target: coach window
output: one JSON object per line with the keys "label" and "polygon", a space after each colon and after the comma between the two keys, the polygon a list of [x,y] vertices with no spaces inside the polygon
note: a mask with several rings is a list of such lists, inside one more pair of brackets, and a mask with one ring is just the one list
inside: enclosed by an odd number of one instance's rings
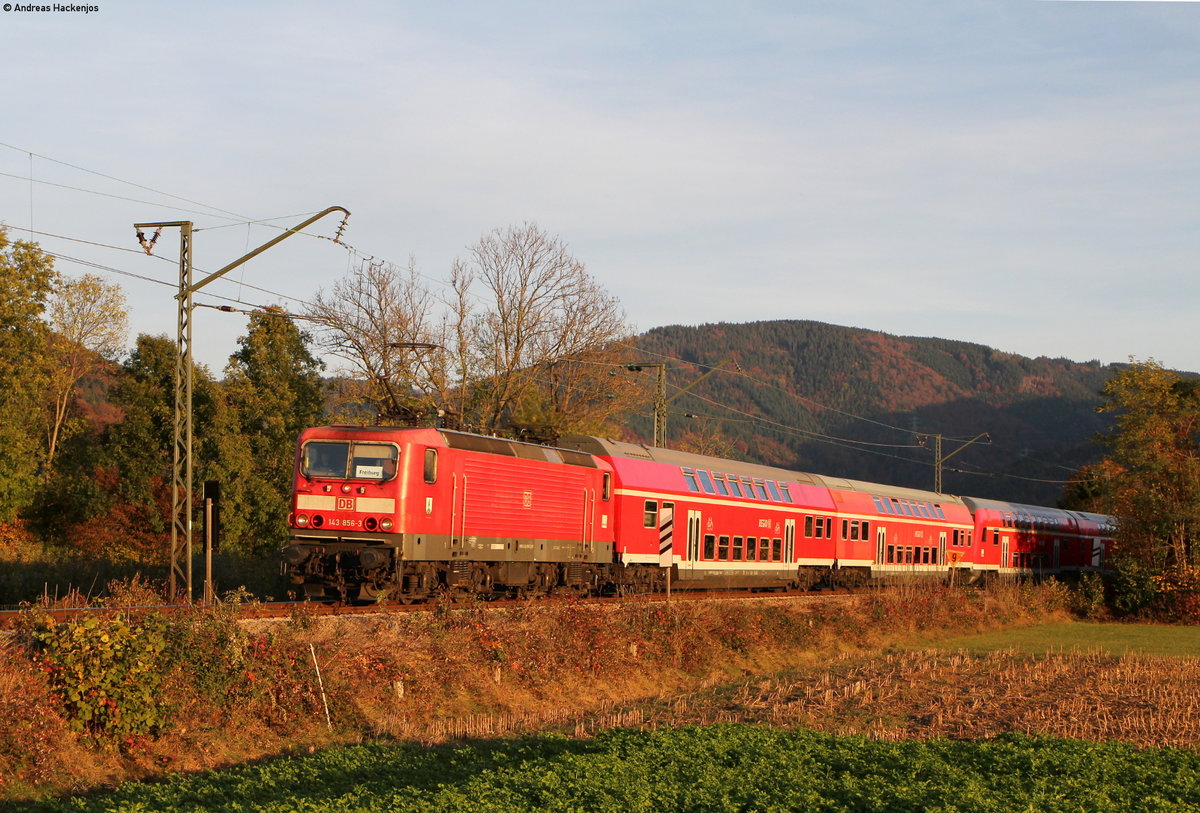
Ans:
{"label": "coach window", "polygon": [[682,468],[681,470],[684,477],[687,488],[693,492],[699,492],[700,490],[694,471],[688,468]]}
{"label": "coach window", "polygon": [[766,485],[774,501],[779,502],[783,501],[775,482],[767,480]]}
{"label": "coach window", "polygon": [[843,540],[846,540],[850,538],[849,527],[849,520],[843,518],[842,522],[842,526],[841,535]]}
{"label": "coach window", "polygon": [[716,540],[715,536],[711,534],[704,535],[704,544],[703,559],[712,560],[715,556],[715,548]]}
{"label": "coach window", "polygon": [[776,561],[782,561],[782,540],[777,538],[772,540],[772,559]]}
{"label": "coach window", "polygon": [[781,482],[778,485],[781,493],[785,502],[790,504],[794,504],[794,501],[790,493],[789,485]]}
{"label": "coach window", "polygon": [[807,538],[813,538],[813,522],[814,518],[810,515],[806,515],[804,525],[804,536]]}
{"label": "coach window", "polygon": [[741,497],[744,496],[739,483],[738,478],[734,475],[728,475],[728,486],[733,496]]}
{"label": "coach window", "polygon": [[729,548],[730,536],[723,535],[718,538],[717,560],[725,561],[729,559]]}
{"label": "coach window", "polygon": [[769,501],[769,497],[764,486],[763,480],[754,480],[754,486],[756,495],[763,501]]}
{"label": "coach window", "polygon": [[815,538],[822,538],[825,536],[824,531],[824,517],[819,516],[815,518]]}
{"label": "coach window", "polygon": [[718,493],[723,496],[729,496],[729,494],[724,474],[715,473],[715,471],[712,476]]}
{"label": "coach window", "polygon": [[870,539],[869,528],[871,524],[867,521],[862,521],[861,526],[861,532],[860,539],[865,541]]}
{"label": "coach window", "polygon": [[716,492],[709,472],[702,470],[698,470],[697,473],[700,479],[704,491],[710,494],[714,494]]}
{"label": "coach window", "polygon": [[833,539],[834,523],[833,518],[827,516],[826,521],[826,539]]}
{"label": "coach window", "polygon": [[1000,533],[999,529],[993,529],[993,545],[998,545],[1000,541]]}
{"label": "coach window", "polygon": [[742,561],[743,557],[743,545],[744,541],[742,536],[733,536],[732,557],[732,561]]}
{"label": "coach window", "polygon": [[437,449],[431,448],[427,448],[424,453],[424,468],[423,466],[424,482],[427,484],[435,484],[437,480],[438,470],[438,453]]}
{"label": "coach window", "polygon": [[757,557],[757,539],[753,537],[748,537],[745,541],[745,558],[749,561],[754,561]]}
{"label": "coach window", "polygon": [[644,528],[656,528],[658,524],[658,505],[657,501],[647,499],[644,503],[644,518],[643,520]]}
{"label": "coach window", "polygon": [[770,557],[770,552],[769,548],[770,546],[768,538],[764,537],[759,540],[759,555],[758,557],[760,561],[769,561]]}

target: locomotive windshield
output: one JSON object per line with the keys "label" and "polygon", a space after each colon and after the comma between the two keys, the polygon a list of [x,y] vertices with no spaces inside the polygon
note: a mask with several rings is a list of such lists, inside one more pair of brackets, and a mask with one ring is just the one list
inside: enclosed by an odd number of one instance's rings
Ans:
{"label": "locomotive windshield", "polygon": [[395,476],[399,451],[397,447],[388,444],[342,441],[311,441],[304,446],[301,472],[306,477],[315,478],[388,480]]}

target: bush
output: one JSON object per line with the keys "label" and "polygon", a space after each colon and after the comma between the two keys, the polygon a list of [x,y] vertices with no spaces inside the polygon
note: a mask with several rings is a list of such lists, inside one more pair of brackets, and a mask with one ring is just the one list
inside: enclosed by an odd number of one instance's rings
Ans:
{"label": "bush", "polygon": [[1139,560],[1131,557],[1119,557],[1113,561],[1113,570],[1110,580],[1113,608],[1120,613],[1126,615],[1138,615],[1150,610],[1159,594],[1159,586],[1155,579],[1156,573],[1150,566]]}
{"label": "bush", "polygon": [[161,730],[165,722],[157,696],[163,679],[159,658],[167,645],[165,620],[158,616],[143,617],[134,623],[119,614],[109,617],[89,615],[58,624],[44,614],[34,618],[27,631],[36,648],[35,658],[48,675],[52,688],[59,698],[71,727],[96,739],[153,734]]}
{"label": "bush", "polygon": [[1154,578],[1157,591],[1155,606],[1159,613],[1168,620],[1190,624],[1200,622],[1200,569],[1185,567],[1169,568]]}
{"label": "bush", "polygon": [[1091,619],[1102,618],[1107,615],[1105,582],[1099,573],[1091,572],[1084,572],[1080,577],[1072,593],[1069,605],[1071,610],[1085,618]]}

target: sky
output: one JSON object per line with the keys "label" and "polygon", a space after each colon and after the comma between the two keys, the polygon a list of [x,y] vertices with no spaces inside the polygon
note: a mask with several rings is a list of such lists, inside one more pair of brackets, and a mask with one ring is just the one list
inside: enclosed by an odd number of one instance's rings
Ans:
{"label": "sky", "polygon": [[[229,2],[177,3],[95,0],[82,11],[0,11],[0,65],[6,79],[0,135],[0,223],[54,253],[64,275],[95,273],[125,289],[132,333],[175,335],[179,230],[166,229],[149,257],[137,247],[133,223],[193,220],[197,280],[330,205],[350,210],[342,247],[331,242],[340,218],[329,216],[205,288],[197,304],[281,305],[294,312],[368,258],[415,266],[439,291],[455,259],[491,230],[531,221],[566,243],[595,279],[620,301],[638,332],[664,325],[799,319],[980,343],[1011,353],[1107,362],[1153,358],[1173,368],[1200,371],[1200,3],[1075,0],[793,0],[789,2]],[[201,308],[193,321],[196,358],[219,374],[246,326],[245,316]]]}

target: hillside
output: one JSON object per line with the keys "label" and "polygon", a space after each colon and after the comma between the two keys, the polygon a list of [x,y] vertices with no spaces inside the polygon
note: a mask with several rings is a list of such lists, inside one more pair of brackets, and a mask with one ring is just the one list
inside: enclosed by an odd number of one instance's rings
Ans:
{"label": "hillside", "polygon": [[[1082,465],[1097,459],[1102,449],[1091,439],[1107,427],[1107,418],[1096,413],[1101,388],[1115,367],[1040,357],[1032,359],[1000,352],[982,345],[932,338],[903,337],[809,321],[657,327],[638,339],[644,351],[684,360],[696,366],[672,366],[670,395],[699,377],[707,367],[732,358],[744,374],[719,372],[670,404],[669,445],[703,442],[739,457],[795,469],[922,488],[933,487],[933,450],[916,447],[915,432],[945,435],[943,455],[954,451],[965,440],[987,432],[992,444],[976,443],[953,457],[944,470],[944,491],[1052,505],[1058,501],[1062,481]],[[633,428],[644,437],[650,437],[649,419],[639,419]],[[779,428],[748,419],[763,416]]]}

